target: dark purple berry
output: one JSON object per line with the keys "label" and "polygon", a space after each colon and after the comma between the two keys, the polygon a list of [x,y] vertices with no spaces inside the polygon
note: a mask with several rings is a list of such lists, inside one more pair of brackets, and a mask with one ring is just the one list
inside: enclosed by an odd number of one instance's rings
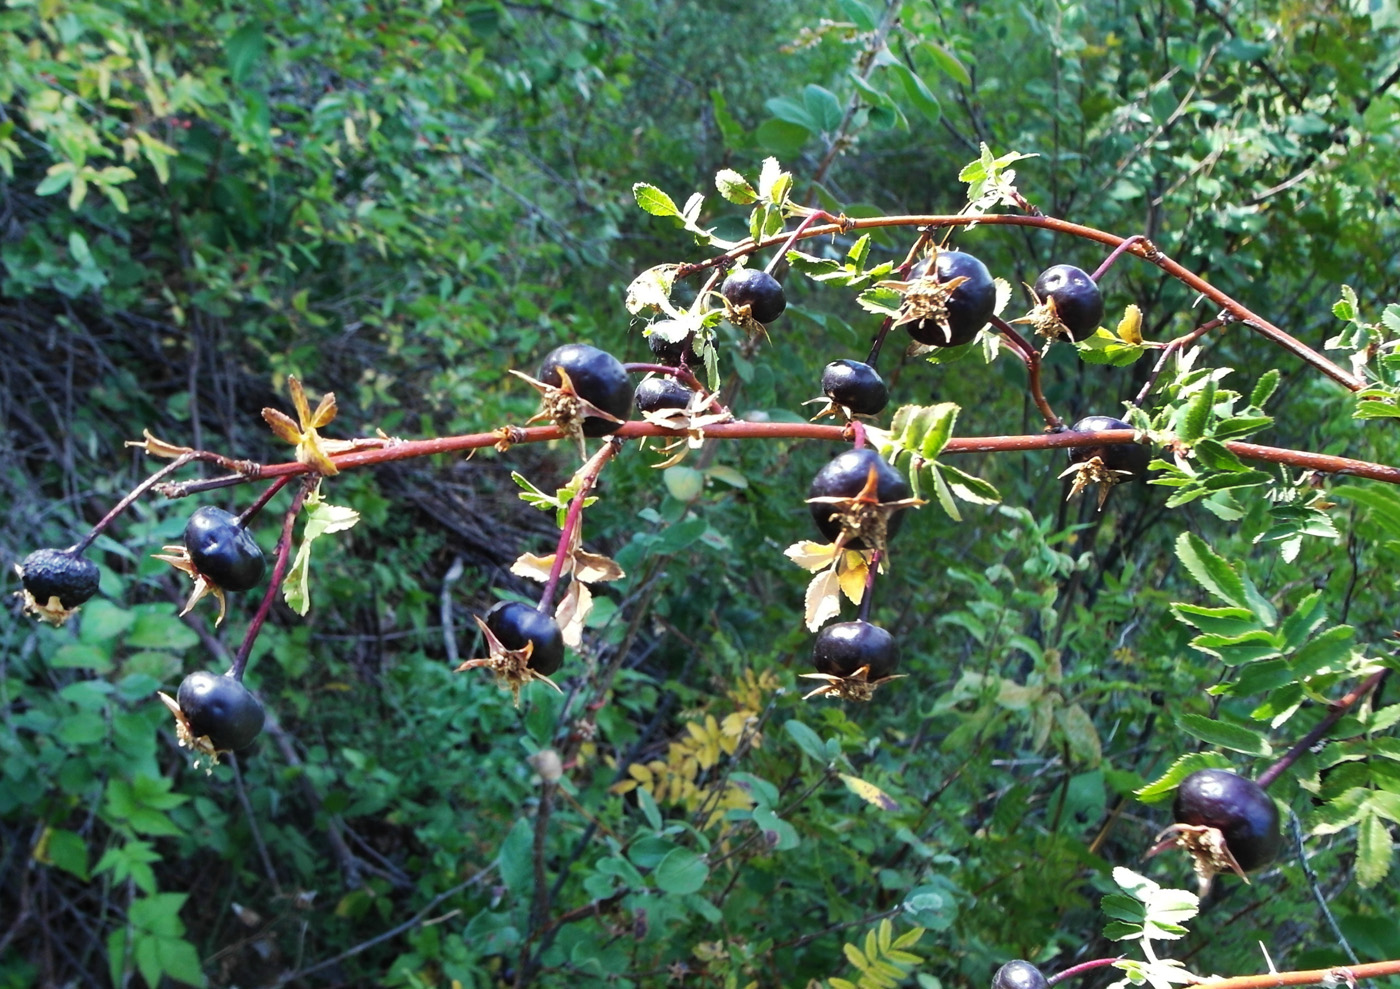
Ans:
{"label": "dark purple berry", "polygon": [[1047,989],[1048,981],[1038,968],[1027,961],[1018,959],[1006,963],[998,970],[993,979],[992,989]]}
{"label": "dark purple berry", "polygon": [[[821,469],[810,484],[809,498],[854,498],[865,488],[871,469],[876,473],[876,496],[881,504],[909,499],[911,493],[907,479],[869,447],[847,451],[837,456]],[[834,542],[843,530],[838,516],[841,506],[829,503],[810,503],[811,513],[823,537]],[[902,521],[901,513],[895,512],[887,517],[885,532],[887,539],[894,535]],[[852,549],[862,549],[868,546],[863,538],[856,536],[845,544]]]}
{"label": "dark purple berry", "polygon": [[1064,324],[1073,340],[1080,342],[1096,332],[1103,317],[1104,307],[1101,291],[1092,278],[1079,267],[1059,263],[1042,272],[1033,287],[1034,294],[1042,303],[1053,297],[1057,319]]}
{"label": "dark purple berry", "polygon": [[177,704],[194,738],[207,736],[217,751],[238,751],[251,744],[264,727],[265,713],[262,704],[241,682],[231,676],[202,671],[188,675],[181,683],[177,695]]}
{"label": "dark purple berry", "polygon": [[[933,346],[953,346],[969,343],[994,315],[996,303],[996,286],[986,266],[974,256],[958,251],[945,250],[937,252],[935,272],[937,283],[945,283],[959,277],[968,278],[946,298],[946,326],[932,316],[905,325],[917,342]],[[926,258],[914,265],[908,278],[911,282],[927,276],[932,258]]]}
{"label": "dark purple berry", "polygon": [[1275,859],[1282,848],[1279,813],[1275,803],[1258,784],[1227,770],[1204,769],[1187,776],[1178,787],[1173,807],[1173,817],[1177,824],[1215,828],[1223,835],[1228,850],[1242,869],[1247,872],[1263,867]]}
{"label": "dark purple berry", "polygon": [[875,681],[891,676],[898,665],[898,650],[893,636],[885,629],[861,620],[827,625],[819,631],[813,650],[813,663],[818,673],[841,678],[851,677],[863,667],[868,667],[866,681]]}
{"label": "dark purple berry", "polygon": [[[619,420],[626,420],[632,403],[633,391],[626,370],[618,360],[606,352],[587,344],[566,344],[554,349],[542,361],[537,378],[542,382],[555,387],[562,387],[561,367],[568,376],[575,395]],[[614,422],[595,416],[585,416],[581,426],[584,436],[596,437],[611,434],[620,428],[622,422]]]}
{"label": "dark purple berry", "polygon": [[[1112,471],[1126,471],[1136,476],[1145,475],[1151,454],[1146,446],[1135,443],[1125,444],[1106,444],[1078,446],[1068,448],[1069,463],[1074,464],[1084,463],[1097,456],[1105,468]],[[1106,416],[1089,416],[1078,421],[1070,428],[1074,432],[1091,433],[1109,430],[1133,429],[1127,422]]]}
{"label": "dark purple berry", "polygon": [[675,326],[676,320],[659,320],[652,326],[652,330],[646,338],[656,362],[669,367],[678,367],[682,362],[683,355],[688,366],[698,364],[699,358],[694,349],[695,332],[687,333],[681,340],[670,341],[656,331],[664,327]]}
{"label": "dark purple berry", "polygon": [[635,405],[640,412],[654,412],[668,408],[686,408],[694,394],[691,390],[670,377],[649,377],[639,383],[635,391]]}
{"label": "dark purple berry", "polygon": [[23,587],[38,607],[46,608],[52,598],[57,596],[63,609],[70,611],[88,600],[96,593],[99,583],[99,572],[95,563],[85,557],[66,550],[47,548],[31,552],[17,567]]}
{"label": "dark purple berry", "polygon": [[832,401],[849,409],[852,413],[860,415],[878,415],[888,403],[888,390],[884,381],[875,369],[869,365],[858,361],[843,359],[829,363],[824,370],[822,377],[822,387],[824,392]]}
{"label": "dark purple berry", "polygon": [[265,558],[251,533],[230,513],[216,507],[207,506],[197,510],[190,518],[184,531],[184,544],[196,571],[224,591],[237,592],[249,590],[260,582],[265,570]]}
{"label": "dark purple berry", "polygon": [[767,324],[777,319],[785,311],[786,301],[783,287],[773,276],[762,270],[745,268],[734,271],[726,278],[721,287],[721,293],[732,307],[748,306],[750,315],[759,323]]}
{"label": "dark purple berry", "polygon": [[486,615],[486,625],[502,644],[509,650],[522,650],[529,641],[534,643],[528,664],[530,669],[544,676],[550,676],[562,666],[565,646],[561,630],[553,618],[526,604],[512,601],[498,603]]}

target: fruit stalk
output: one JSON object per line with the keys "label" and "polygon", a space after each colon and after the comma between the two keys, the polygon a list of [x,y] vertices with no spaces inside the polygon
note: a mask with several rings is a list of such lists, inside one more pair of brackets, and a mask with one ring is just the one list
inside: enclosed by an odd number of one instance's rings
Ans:
{"label": "fruit stalk", "polygon": [[242,680],[252,647],[269,613],[274,600],[281,590],[281,584],[289,564],[294,523],[308,495],[320,480],[321,474],[310,474],[304,478],[285,514],[282,530],[275,551],[275,558],[268,588],[246,632],[229,673],[236,680]]}
{"label": "fruit stalk", "polygon": [[871,558],[868,564],[863,594],[858,610],[857,619],[863,622],[868,622],[872,605],[873,589],[880,566],[882,554],[877,550],[871,553]]}
{"label": "fruit stalk", "polygon": [[1141,234],[1130,236],[1117,245],[1099,266],[1089,277],[1097,284],[1124,252],[1139,243],[1156,252],[1146,236]]}
{"label": "fruit stalk", "polygon": [[1117,957],[1095,959],[1075,965],[1051,976],[1046,979],[1048,985],[1052,986],[1064,980],[1091,970],[1112,965],[1127,956],[1115,956]]}
{"label": "fruit stalk", "polygon": [[1008,322],[998,316],[992,316],[992,323],[1008,342],[1025,364],[1028,372],[1029,389],[1033,399],[1050,429],[1058,430],[1063,428],[1064,423],[1052,410],[1043,394],[1041,383],[1041,364],[1039,354]]}
{"label": "fruit stalk", "polygon": [[1189,333],[1174,339],[1166,344],[1143,386],[1133,403],[1137,407],[1141,408],[1145,400],[1151,392],[1171,355],[1193,343],[1207,332],[1226,324],[1229,320],[1218,317],[1199,326]]}
{"label": "fruit stalk", "polygon": [[791,233],[787,240],[768,263],[764,270],[767,274],[772,274],[778,264],[784,261],[788,251],[816,221],[823,220],[840,225],[842,221],[822,210],[816,210],[805,217]]}
{"label": "fruit stalk", "polygon": [[1356,703],[1379,686],[1389,671],[1382,669],[1374,673],[1355,689],[1330,705],[1328,713],[1322,720],[1279,759],[1260,774],[1255,781],[1261,788],[1266,789],[1302,755],[1316,745],[1346,713]]}
{"label": "fruit stalk", "polygon": [[200,458],[194,450],[179,455],[140,483],[110,509],[75,546],[68,551],[76,555],[83,554],[99,534],[138,499],[165,477],[189,463]]}
{"label": "fruit stalk", "polygon": [[579,487],[569,506],[548,578],[537,607],[538,612],[548,615],[553,613],[555,596],[565,561],[571,556],[580,526],[584,504],[590,491],[607,462],[621,449],[620,444],[609,439],[584,465],[575,476],[579,483]]}
{"label": "fruit stalk", "polygon": [[263,492],[252,505],[238,516],[237,521],[239,526],[246,527],[247,523],[260,512],[273,497],[292,479],[289,475],[278,479]]}

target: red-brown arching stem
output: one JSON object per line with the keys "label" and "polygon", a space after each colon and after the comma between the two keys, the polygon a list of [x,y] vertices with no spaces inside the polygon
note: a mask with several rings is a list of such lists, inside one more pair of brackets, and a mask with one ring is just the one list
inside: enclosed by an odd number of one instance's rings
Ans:
{"label": "red-brown arching stem", "polygon": [[583,466],[575,476],[579,486],[569,505],[549,576],[537,607],[538,612],[549,614],[553,612],[555,596],[565,562],[570,557],[581,523],[583,509],[587,496],[607,462],[621,449],[621,443],[609,438]]}
{"label": "red-brown arching stem", "polygon": [[281,533],[274,554],[274,565],[269,580],[269,585],[249,626],[228,674],[237,680],[242,680],[252,647],[269,614],[273,602],[282,591],[282,585],[289,563],[294,523],[307,497],[320,480],[320,475],[306,475],[285,514]]}
{"label": "red-brown arching stem", "polygon": [[1039,353],[1005,320],[998,316],[993,316],[991,322],[1026,366],[1028,374],[1028,386],[1033,399],[1046,422],[1048,428],[1058,430],[1064,428],[1064,423],[1052,410],[1042,391],[1041,380],[1041,362]]}
{"label": "red-brown arching stem", "polygon": [[1354,986],[1357,980],[1400,974],[1400,960],[1385,961],[1321,970],[1306,970],[1268,973],[1204,981],[1195,984],[1194,989],[1273,989],[1277,987],[1315,985],[1334,987],[1342,985]]}
{"label": "red-brown arching stem", "polygon": [[[528,428],[506,427],[495,431],[418,440],[391,441],[382,446],[335,455],[330,458],[341,471],[440,454],[459,453],[493,446],[561,440],[564,434],[554,425]],[[1240,457],[1329,474],[1351,475],[1400,485],[1400,468],[1356,459],[1229,440],[1223,445]],[[802,423],[736,421],[705,426],[704,436],[715,439],[807,439],[840,442],[849,439],[846,426]],[[1082,437],[1068,431],[1056,433],[978,437],[954,437],[948,441],[943,453],[994,453],[1068,448],[1082,443]],[[244,473],[161,486],[162,493],[175,498],[245,483],[255,478]],[[686,435],[684,431],[672,430],[642,420],[624,423],[614,435],[621,439]],[[306,474],[311,468],[296,461],[257,466],[256,478]],[[1135,442],[1133,429],[1096,431],[1095,443],[1112,445]]]}
{"label": "red-brown arching stem", "polygon": [[1329,706],[1328,714],[1310,731],[1294,745],[1278,760],[1258,776],[1255,781],[1261,788],[1267,788],[1299,758],[1325,737],[1334,725],[1345,715],[1348,710],[1380,684],[1389,671],[1382,669],[1374,673],[1353,690]]}
{"label": "red-brown arching stem", "polygon": [[[1197,293],[1204,296],[1262,335],[1352,391],[1358,391],[1367,386],[1363,380],[1306,345],[1159,251],[1147,241],[1136,241],[1124,250],[1156,265]],[[1131,239],[1053,217],[1016,214],[989,214],[977,216],[951,215],[903,215],[855,219],[845,218],[843,223],[814,226],[803,232],[804,237],[822,236],[853,230],[907,226],[920,227],[948,227],[974,224],[1036,227],[1116,247]],[[791,236],[782,234],[745,245],[711,259],[678,267],[677,278],[719,265],[728,264],[734,257],[771,246]]]}

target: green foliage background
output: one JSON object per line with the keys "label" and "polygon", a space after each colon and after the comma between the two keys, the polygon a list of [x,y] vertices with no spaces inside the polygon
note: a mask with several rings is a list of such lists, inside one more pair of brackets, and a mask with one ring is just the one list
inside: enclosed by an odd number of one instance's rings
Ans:
{"label": "green foliage background", "polygon": [[[564,677],[570,704],[534,689],[519,709],[482,678],[448,671],[478,648],[472,619],[496,597],[534,593],[506,569],[517,554],[554,545],[553,519],[518,502],[512,469],[549,491],[574,470],[573,449],[528,447],[336,477],[328,496],[363,513],[358,528],[318,545],[312,615],[265,629],[249,677],[273,717],[257,752],[208,776],[190,769],[153,694],[197,668],[224,669],[254,605],[239,599],[220,630],[206,612],[175,618],[185,587],[150,554],[179,535],[191,505],[149,498],[97,542],[103,592],[60,631],[12,615],[0,629],[0,984],[427,985],[795,985],[861,974],[845,945],[902,950],[864,936],[883,917],[929,929],[905,984],[983,987],[1002,960],[1023,956],[1052,971],[1120,950],[1099,935],[1110,865],[1139,867],[1168,886],[1190,882],[1179,856],[1138,861],[1168,816],[1131,793],[1207,742],[1180,727],[1194,714],[1247,729],[1229,764],[1254,773],[1298,739],[1355,680],[1329,673],[1277,731],[1259,698],[1204,692],[1241,672],[1198,648],[1170,604],[1218,605],[1179,563],[1177,537],[1193,531],[1246,571],[1281,617],[1315,609],[1379,659],[1393,624],[1400,496],[1376,484],[1333,489],[1335,535],[1280,554],[1263,489],[1166,510],[1167,488],[1119,489],[1103,513],[1063,500],[1059,458],[1043,453],[957,460],[1004,496],[953,523],[932,505],[907,519],[873,617],[899,637],[908,675],[861,708],[799,699],[812,639],[801,620],[804,575],[780,551],[811,533],[801,501],[829,446],[787,442],[707,445],[705,486],[685,501],[632,449],[609,468],[585,538],[624,565]],[[201,4],[144,0],[9,0],[0,11],[0,558],[69,544],[152,467],[122,443],[148,429],[165,439],[268,462],[286,458],[257,413],[285,401],[288,373],[341,400],[333,432],[428,436],[523,422],[536,396],[510,375],[561,341],[586,340],[638,361],[649,351],[621,304],[624,286],[647,265],[708,256],[682,229],[634,208],[632,182],[708,195],[702,224],[742,237],[746,218],[713,193],[713,173],[781,157],[803,199],[857,215],[957,211],[966,199],[956,175],[980,147],[1039,155],[1017,164],[1020,190],[1047,213],[1154,243],[1315,348],[1344,331],[1331,306],[1350,285],[1366,320],[1399,296],[1396,195],[1400,11],[1386,2],[880,4],[679,2]],[[1400,957],[1393,888],[1366,882],[1389,851],[1400,780],[1379,704],[1375,722],[1345,722],[1357,740],[1305,757],[1273,792],[1302,816],[1308,868],[1362,960]],[[1224,879],[1176,954],[1197,972],[1258,972],[1261,940],[1279,969],[1339,965],[1346,955],[1314,902],[1302,860],[1292,853],[1248,886]],[[1281,373],[1261,442],[1388,462],[1399,460],[1391,419],[1357,419],[1343,390],[1238,325],[1205,337],[1203,357],[1245,395],[1269,368]],[[862,356],[878,323],[840,292],[790,275],[788,313],[744,364],[740,411],[798,415],[827,360]],[[962,435],[1038,432],[1019,364],[898,362],[892,345],[884,365],[897,403],[958,402]],[[1111,317],[1137,303],[1148,339],[1167,340],[1214,316],[1154,267],[1126,259],[1105,282]],[[1063,417],[1119,413],[1151,368],[1089,365],[1063,345],[1048,353],[1046,395]],[[1095,267],[1099,250],[1041,232],[982,225],[955,238],[1015,286],[1056,261]],[[626,657],[536,846],[540,786],[530,755],[567,742],[599,662]],[[878,235],[872,253],[901,261],[912,233]],[[880,788],[895,804],[883,810],[841,776]],[[244,508],[253,495],[237,488],[214,502]],[[258,538],[275,542],[277,501]]]}

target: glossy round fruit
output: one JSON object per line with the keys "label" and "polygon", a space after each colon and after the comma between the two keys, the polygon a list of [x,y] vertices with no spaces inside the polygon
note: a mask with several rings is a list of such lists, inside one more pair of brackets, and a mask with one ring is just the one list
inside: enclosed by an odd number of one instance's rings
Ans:
{"label": "glossy round fruit", "polygon": [[[882,504],[910,498],[911,492],[907,480],[870,447],[845,451],[833,459],[816,474],[809,488],[809,498],[829,497],[853,498],[865,488],[871,468],[877,473],[876,496]],[[813,503],[808,507],[824,539],[834,542],[841,533],[841,524],[837,516],[839,506],[827,503]],[[895,512],[887,519],[886,536],[892,538],[902,521],[901,513]],[[859,536],[845,544],[852,549],[865,549],[865,543]]]}
{"label": "glossy round fruit", "polygon": [[1047,989],[1048,981],[1038,968],[1027,961],[1018,959],[1007,962],[998,970],[993,979],[992,989]]}
{"label": "glossy round fruit", "polygon": [[197,510],[190,518],[184,531],[184,545],[195,568],[200,574],[225,591],[238,592],[249,590],[260,582],[265,570],[265,559],[252,534],[230,513],[216,507],[207,506]]}
{"label": "glossy round fruit", "polygon": [[863,667],[868,667],[866,681],[876,681],[893,675],[898,663],[898,649],[893,636],[885,629],[865,621],[858,620],[827,625],[819,631],[813,650],[813,663],[818,673],[844,678],[852,676]]}
{"label": "glossy round fruit", "polygon": [[786,305],[785,294],[781,284],[773,276],[762,270],[745,268],[734,271],[726,278],[721,287],[721,293],[730,304],[735,307],[748,305],[751,317],[761,323],[766,324],[775,320],[784,312]]}
{"label": "glossy round fruit", "polygon": [[654,412],[668,408],[686,408],[694,392],[671,377],[649,377],[639,383],[635,391],[635,405],[640,412]]}
{"label": "glossy round fruit", "polygon": [[[537,377],[541,382],[556,387],[562,386],[561,368],[569,377],[575,395],[620,420],[626,420],[633,400],[633,390],[624,366],[610,354],[587,344],[566,344],[552,350],[542,361]],[[621,425],[595,416],[585,416],[581,426],[584,436],[597,437],[617,432]]]}
{"label": "glossy round fruit", "polygon": [[221,751],[238,751],[251,744],[264,727],[265,713],[262,704],[241,682],[230,676],[201,671],[189,675],[181,682],[177,695],[177,704],[194,737],[207,736],[215,749]]}
{"label": "glossy round fruit", "polygon": [[1275,860],[1282,846],[1279,814],[1276,804],[1258,784],[1227,770],[1204,769],[1187,776],[1178,787],[1173,807],[1174,820],[1179,824],[1214,828],[1220,831],[1230,852],[1242,870],[1248,872],[1262,867]]}
{"label": "glossy round fruit", "polygon": [[[1151,457],[1147,447],[1136,443],[1125,444],[1097,445],[1092,444],[1068,448],[1069,463],[1074,464],[1084,463],[1097,456],[1107,470],[1126,471],[1136,476],[1144,475]],[[1129,429],[1133,428],[1127,422],[1106,416],[1090,416],[1080,420],[1070,427],[1072,431],[1091,434],[1098,431]]]}
{"label": "glossy round fruit", "polygon": [[1098,328],[1103,317],[1104,307],[1101,291],[1091,277],[1081,269],[1072,265],[1058,264],[1041,273],[1033,287],[1034,295],[1043,303],[1048,299],[1054,298],[1056,316],[1065,326],[1073,340],[1080,341],[1093,334]]}
{"label": "glossy round fruit", "polygon": [[534,643],[529,662],[529,668],[540,675],[550,676],[562,666],[565,646],[561,630],[552,617],[520,602],[501,602],[494,606],[486,616],[486,625],[506,649],[515,650],[523,649],[528,641]]}
{"label": "glossy round fruit", "polygon": [[825,394],[834,402],[850,409],[852,413],[860,415],[878,415],[888,403],[888,388],[876,370],[869,365],[858,361],[843,359],[829,363],[824,370],[822,377],[822,387]]}
{"label": "glossy round fruit", "polygon": [[63,608],[70,611],[88,600],[96,593],[99,583],[99,572],[95,563],[83,556],[63,550],[48,548],[31,552],[18,566],[23,587],[38,607],[46,607],[53,597],[58,597]]}
{"label": "glossy round fruit", "polygon": [[665,339],[656,329],[673,325],[677,322],[673,320],[658,320],[652,327],[653,331],[646,336],[649,347],[657,363],[674,368],[681,364],[683,355],[687,364],[694,365],[700,361],[693,347],[695,335],[691,332],[679,340],[673,341]]}
{"label": "glossy round fruit", "polygon": [[[920,343],[935,346],[953,346],[969,343],[994,314],[996,302],[996,288],[988,269],[979,259],[962,251],[938,251],[934,273],[939,283],[946,283],[957,277],[967,278],[946,299],[947,328],[931,317],[905,324],[911,336]],[[932,258],[926,258],[914,265],[908,278],[911,282],[927,276]]]}

